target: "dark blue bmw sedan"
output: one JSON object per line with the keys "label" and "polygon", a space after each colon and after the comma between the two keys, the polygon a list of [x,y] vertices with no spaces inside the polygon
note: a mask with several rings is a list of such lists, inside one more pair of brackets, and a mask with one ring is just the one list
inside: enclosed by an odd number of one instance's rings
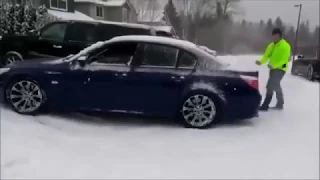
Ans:
{"label": "dark blue bmw sedan", "polygon": [[200,128],[207,128],[226,119],[238,119],[251,118],[257,116],[261,98],[258,87],[258,72],[243,72],[230,70],[227,66],[205,51],[199,48],[195,44],[186,41],[163,37],[147,36],[120,36],[104,42],[98,42],[76,54],[63,58],[54,58],[32,61],[17,62],[6,66],[0,69],[0,80],[2,91],[1,95],[4,99],[6,104],[10,105],[15,112],[22,114],[35,114],[44,109],[78,111],[82,110],[96,112],[118,112],[176,118],[187,127]]}

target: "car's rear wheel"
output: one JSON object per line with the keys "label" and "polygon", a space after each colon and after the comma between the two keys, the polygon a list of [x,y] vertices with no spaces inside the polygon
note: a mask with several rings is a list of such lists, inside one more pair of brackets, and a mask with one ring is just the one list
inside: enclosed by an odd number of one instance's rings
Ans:
{"label": "car's rear wheel", "polygon": [[210,127],[218,122],[220,118],[220,114],[219,109],[220,111],[219,103],[216,102],[215,99],[207,95],[203,94],[194,94],[189,96],[185,99],[185,100],[182,105],[181,112],[181,118],[184,125],[189,128],[195,128],[202,129]]}
{"label": "car's rear wheel", "polygon": [[6,95],[7,101],[14,111],[15,111],[21,114],[33,114],[40,110],[44,102],[45,98],[44,94],[39,85],[37,82],[29,79],[20,79],[22,80],[17,80],[12,83],[6,90]]}
{"label": "car's rear wheel", "polygon": [[313,66],[311,65],[309,65],[307,69],[308,69],[307,72],[307,79],[311,81],[315,80],[314,79],[314,73]]}
{"label": "car's rear wheel", "polygon": [[3,58],[3,65],[7,65],[15,62],[22,61],[23,61],[23,58],[21,54],[17,52],[13,51],[9,51],[11,52],[6,53]]}

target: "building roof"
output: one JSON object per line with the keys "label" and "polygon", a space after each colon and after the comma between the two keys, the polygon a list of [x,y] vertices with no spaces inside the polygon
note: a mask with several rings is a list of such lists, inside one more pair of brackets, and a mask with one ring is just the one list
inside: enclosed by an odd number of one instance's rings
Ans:
{"label": "building roof", "polygon": [[128,2],[125,0],[75,0],[75,2],[84,2],[97,4],[99,5],[113,7],[122,6],[126,3]]}

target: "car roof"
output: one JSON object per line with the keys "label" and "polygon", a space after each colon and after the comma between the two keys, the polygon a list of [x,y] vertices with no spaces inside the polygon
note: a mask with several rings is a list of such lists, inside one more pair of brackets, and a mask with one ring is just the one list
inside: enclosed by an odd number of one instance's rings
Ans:
{"label": "car roof", "polygon": [[129,42],[127,41],[134,42],[139,42],[152,43],[156,43],[166,45],[173,46],[189,50],[194,51],[197,47],[197,45],[188,41],[181,40],[167,37],[160,36],[156,36],[138,35],[127,35],[125,36],[118,36],[111,39],[110,40],[109,42],[111,43],[118,42]]}
{"label": "car roof", "polygon": [[100,24],[112,25],[116,25],[124,27],[133,28],[149,29],[153,29],[152,27],[147,25],[141,24],[130,23],[120,22],[107,21],[97,20],[59,20],[54,22],[65,22],[69,23],[76,22],[83,23]]}

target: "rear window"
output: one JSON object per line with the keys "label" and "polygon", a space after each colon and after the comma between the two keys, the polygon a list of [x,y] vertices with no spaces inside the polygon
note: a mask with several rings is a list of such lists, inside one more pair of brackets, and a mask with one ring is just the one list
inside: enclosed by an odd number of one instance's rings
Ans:
{"label": "rear window", "polygon": [[114,25],[101,25],[98,30],[99,38],[99,40],[108,40],[118,36],[131,35],[151,35],[151,31],[150,29],[136,28],[130,27],[126,27]]}

